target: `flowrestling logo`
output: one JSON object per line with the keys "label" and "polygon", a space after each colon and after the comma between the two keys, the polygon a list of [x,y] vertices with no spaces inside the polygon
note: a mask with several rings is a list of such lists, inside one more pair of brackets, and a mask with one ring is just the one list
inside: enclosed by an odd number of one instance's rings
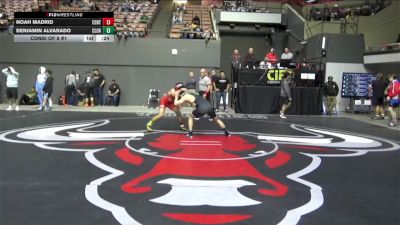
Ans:
{"label": "flowrestling logo", "polygon": [[[274,134],[262,133],[253,131],[233,132],[231,138],[215,131],[200,131],[191,139],[186,138],[183,132],[171,131],[163,131],[148,133],[140,130],[134,131],[116,130],[115,120],[96,120],[16,129],[0,133],[0,140],[17,144],[33,145],[41,149],[56,151],[81,152],[88,161],[96,167],[108,173],[106,175],[88,183],[84,191],[86,199],[94,205],[109,212],[122,225],[221,224],[237,224],[290,225],[298,224],[302,217],[320,208],[324,204],[323,187],[302,178],[319,168],[323,159],[334,157],[352,157],[361,156],[370,152],[378,152],[400,150],[399,144],[386,139],[334,130],[291,124],[280,124],[291,131],[289,135],[278,131]],[[248,119],[245,123],[260,123]],[[118,120],[119,124],[132,122]]]}

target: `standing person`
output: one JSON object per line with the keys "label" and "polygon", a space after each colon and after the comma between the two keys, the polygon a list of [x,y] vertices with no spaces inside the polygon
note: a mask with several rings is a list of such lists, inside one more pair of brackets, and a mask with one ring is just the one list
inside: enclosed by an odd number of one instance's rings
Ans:
{"label": "standing person", "polygon": [[254,69],[256,68],[256,64],[258,64],[255,62],[259,61],[257,57],[256,57],[254,53],[254,49],[249,47],[248,52],[244,59],[243,63],[246,68],[250,68]]}
{"label": "standing person", "polygon": [[226,107],[226,94],[228,91],[230,86],[229,83],[229,79],[225,77],[225,75],[224,71],[220,71],[220,75],[219,77],[214,84],[214,88],[217,94],[216,104],[216,108],[215,111],[218,112],[220,104],[221,98],[222,98],[224,110],[224,112],[228,112],[228,111]]}
{"label": "standing person", "polygon": [[[89,105],[93,107],[94,105],[94,90],[95,82],[93,76],[90,72],[90,70],[88,70],[86,71],[85,82],[85,106],[88,107]],[[90,103],[89,101],[90,99]]]}
{"label": "standing person", "polygon": [[288,118],[285,115],[285,113],[292,103],[292,98],[290,86],[288,79],[289,74],[288,72],[284,72],[282,76],[281,85],[280,83],[281,87],[280,96],[283,103],[280,113],[280,118],[284,119]]}
{"label": "standing person", "polygon": [[387,83],[384,80],[383,74],[379,73],[377,76],[377,80],[374,80],[371,85],[372,89],[372,105],[375,106],[375,115],[371,118],[374,119],[384,119],[384,96],[385,88],[387,87]]}
{"label": "standing person", "polygon": [[44,67],[40,67],[39,69],[39,73],[37,76],[36,82],[35,84],[35,88],[38,94],[39,102],[40,105],[39,106],[38,110],[42,110],[43,108],[43,88],[45,84],[46,80],[46,72],[45,74],[46,68]]}
{"label": "standing person", "polygon": [[16,70],[12,67],[7,67],[2,70],[2,73],[7,77],[6,84],[6,97],[8,98],[9,104],[8,108],[5,110],[10,111],[12,110],[12,103],[14,100],[15,106],[15,110],[18,111],[19,111],[19,105],[17,100],[18,98],[18,85],[19,73],[15,71]]}
{"label": "standing person", "polygon": [[390,121],[389,126],[393,127],[397,125],[397,116],[396,109],[399,107],[400,103],[400,83],[396,78],[395,74],[391,74],[390,76],[389,74],[389,79],[390,83],[388,89],[388,93],[387,100],[389,104],[389,109],[388,107]]}
{"label": "standing person", "polygon": [[[166,92],[160,100],[159,113],[152,118],[146,125],[146,127],[147,131],[151,132],[153,131],[152,127],[155,122],[165,116],[165,108],[169,108],[171,111],[175,112],[179,122],[180,128],[182,130],[186,131],[185,127],[184,126],[184,120],[182,114],[180,110],[180,106],[175,106],[174,103],[174,93],[175,89],[174,89],[170,89],[167,93]],[[182,87],[182,83],[176,85],[176,89],[180,89]]]}
{"label": "standing person", "polygon": [[325,83],[324,88],[324,96],[326,97],[327,107],[327,111],[328,115],[332,115],[333,108],[335,107],[337,102],[336,99],[337,94],[338,96],[339,90],[337,83],[333,81],[333,77],[331,76],[328,77],[328,82]]}
{"label": "standing person", "polygon": [[96,105],[98,105],[103,106],[104,102],[103,95],[103,91],[105,83],[105,79],[104,75],[100,73],[98,69],[97,68],[93,70],[94,85],[94,94]]}
{"label": "standing person", "polygon": [[72,106],[74,103],[74,94],[76,87],[77,89],[76,79],[76,75],[75,71],[73,71],[67,75],[65,79],[65,91],[66,103],[68,106]]}
{"label": "standing person", "polygon": [[191,70],[191,72],[189,72],[189,76],[188,77],[184,83],[185,88],[187,88],[188,92],[191,93],[196,93],[196,88],[197,82],[195,76],[194,78],[194,74]]}
{"label": "standing person", "polygon": [[234,49],[233,52],[233,54],[231,56],[231,67],[232,81],[233,83],[237,82],[237,80],[240,67],[241,69],[242,59],[238,49]]}
{"label": "standing person", "polygon": [[212,69],[210,78],[212,83],[211,84],[211,90],[210,97],[212,105],[214,109],[216,108],[217,94],[217,92],[215,90],[215,83],[219,78],[218,74],[217,76],[217,71]]}
{"label": "standing person", "polygon": [[186,136],[189,138],[193,138],[193,126],[194,120],[195,118],[199,118],[204,115],[206,114],[221,128],[225,135],[229,138],[230,134],[222,120],[221,120],[217,117],[215,112],[210,102],[206,100],[201,96],[196,94],[191,94],[187,92],[182,89],[183,90],[178,90],[173,92],[174,98],[174,106],[178,106],[186,102],[186,103],[195,104],[196,107],[194,111],[189,115],[188,120],[188,126],[189,130]]}
{"label": "standing person", "polygon": [[207,70],[204,68],[203,67],[200,71],[199,86],[199,95],[203,96],[206,99],[211,102],[210,97],[210,93],[212,89],[211,83],[212,85],[211,79],[207,76],[208,74]]}
{"label": "standing person", "polygon": [[50,110],[50,106],[49,104],[51,100],[51,96],[53,91],[53,85],[54,79],[52,75],[52,71],[50,70],[46,70],[46,78],[47,76],[43,89],[44,98],[43,101],[43,107],[45,107],[45,110],[48,111]]}

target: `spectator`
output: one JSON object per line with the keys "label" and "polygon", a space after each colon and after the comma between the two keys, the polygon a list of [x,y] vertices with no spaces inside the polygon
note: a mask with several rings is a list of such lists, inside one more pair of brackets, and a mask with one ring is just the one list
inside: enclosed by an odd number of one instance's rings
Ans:
{"label": "spectator", "polygon": [[120,97],[121,93],[119,85],[118,85],[114,79],[113,78],[111,85],[109,87],[108,95],[106,99],[106,105],[110,106],[111,103],[111,101],[113,106],[119,106]]}
{"label": "spectator", "polygon": [[389,74],[389,79],[390,83],[388,89],[388,93],[387,100],[389,104],[389,109],[388,107],[390,121],[389,126],[393,127],[397,125],[397,116],[396,109],[399,107],[400,103],[400,83],[396,78],[395,74],[391,74],[390,76]]}
{"label": "spectator", "polygon": [[96,11],[98,7],[96,5],[95,1],[91,0],[87,3],[87,7],[92,11]]}
{"label": "spectator", "polygon": [[333,77],[331,76],[328,77],[328,82],[325,83],[324,88],[324,95],[326,98],[327,107],[326,112],[327,110],[328,115],[332,115],[333,108],[336,107],[336,96],[338,95],[339,91],[339,89],[337,83],[333,81]]}
{"label": "spectator", "polygon": [[65,79],[65,94],[66,100],[65,104],[69,106],[72,106],[74,103],[75,102],[74,97],[76,86],[77,88],[76,81],[76,75],[75,71],[73,71],[67,75]]}
{"label": "spectator", "polygon": [[293,58],[293,53],[291,53],[287,47],[284,49],[284,51],[281,56],[281,60],[286,60],[290,61],[289,60],[291,61]]}
{"label": "spectator", "polygon": [[208,44],[208,42],[212,39],[214,39],[214,35],[211,29],[208,29],[203,33],[202,38],[205,39],[205,43]]}
{"label": "spectator", "polygon": [[82,106],[85,104],[86,88],[86,84],[85,82],[81,84],[80,84],[78,88],[76,89],[75,96],[75,105]]}
{"label": "spectator", "polygon": [[201,23],[199,16],[197,15],[195,15],[192,20],[192,24],[194,24],[198,26],[200,26],[200,21]]}
{"label": "spectator", "polygon": [[387,87],[387,83],[384,80],[383,74],[379,73],[377,76],[377,80],[374,80],[371,85],[372,91],[372,105],[375,106],[375,115],[371,118],[374,119],[384,119],[384,96],[385,88]]}
{"label": "spectator", "polygon": [[105,79],[103,74],[100,73],[98,69],[94,69],[93,71],[94,87],[94,96],[96,105],[104,106],[103,97],[103,91],[105,83]]}
{"label": "spectator", "polygon": [[278,60],[278,56],[275,52],[275,49],[273,48],[271,48],[269,53],[266,54],[265,59],[266,62],[269,68],[277,66],[276,65]]}
{"label": "spectator", "polygon": [[189,93],[196,93],[196,77],[195,79],[194,74],[191,70],[191,72],[189,72],[189,76],[185,82],[184,84],[185,88],[187,88]]}
{"label": "spectator", "polygon": [[212,70],[211,73],[210,78],[212,83],[211,86],[212,87],[211,90],[211,102],[214,109],[216,106],[217,96],[217,92],[215,90],[215,82],[219,79],[219,75],[218,77],[216,70]]}
{"label": "spectator", "polygon": [[182,38],[185,39],[189,39],[190,37],[190,33],[192,29],[191,30],[191,26],[190,23],[186,23],[184,27],[182,29]]}
{"label": "spectator", "polygon": [[203,31],[203,30],[200,26],[196,26],[196,27],[193,31],[193,37],[191,38],[196,39],[202,39]]}
{"label": "spectator", "polygon": [[38,110],[42,110],[43,108],[43,96],[44,96],[43,92],[43,88],[45,84],[46,80],[46,72],[45,74],[46,68],[44,67],[40,67],[39,69],[39,73],[37,76],[36,82],[35,84],[35,88],[38,94],[39,99],[39,103],[40,105],[38,109]]}
{"label": "spectator", "polygon": [[177,7],[177,11],[179,12],[183,12],[182,11],[186,10],[185,4],[181,3],[183,4],[181,4]]}
{"label": "spectator", "polygon": [[46,79],[45,84],[43,88],[44,97],[43,98],[43,107],[45,107],[45,110],[48,111],[49,111],[51,106],[50,101],[51,103],[51,97],[53,90],[53,83],[54,79],[52,75],[52,71],[50,70],[46,70]]}
{"label": "spectator", "polygon": [[245,57],[244,62],[244,66],[247,68],[254,68],[255,70],[256,66],[258,60],[259,61],[254,54],[254,50],[253,48],[249,48],[248,51],[247,55]]}
{"label": "spectator", "polygon": [[175,12],[173,16],[173,24],[181,24],[183,21],[182,14],[178,12]]}
{"label": "spectator", "polygon": [[[85,106],[89,106],[89,103],[93,108],[94,104],[94,94],[95,82],[92,74],[91,74],[88,69],[87,73],[86,71],[85,84]],[[90,99],[90,103],[89,101]]]}
{"label": "spectator", "polygon": [[231,58],[231,66],[232,80],[235,84],[236,83],[238,78],[239,70],[241,67],[242,63],[242,59],[238,49],[234,49]]}
{"label": "spectator", "polygon": [[216,104],[216,108],[215,111],[218,112],[220,104],[221,98],[222,98],[223,105],[224,109],[224,112],[228,112],[227,108],[226,107],[226,93],[228,92],[229,88],[230,87],[228,78],[225,77],[225,75],[224,71],[220,71],[220,75],[219,77],[214,84],[214,88],[217,94]]}
{"label": "spectator", "polygon": [[32,86],[31,90],[27,91],[26,93],[22,95],[19,101],[19,105],[31,105],[35,104],[36,99],[37,97],[37,93],[34,86],[33,88]]}
{"label": "spectator", "polygon": [[9,105],[7,109],[5,110],[10,111],[12,110],[12,102],[14,101],[16,111],[19,111],[19,107],[17,99],[18,99],[18,85],[19,73],[15,71],[16,70],[12,67],[8,67],[4,69],[3,68],[2,73],[7,77],[6,84],[6,95],[8,99],[9,103]]}
{"label": "spectator", "polygon": [[291,106],[292,102],[292,97],[291,93],[290,84],[288,80],[289,73],[284,71],[281,82],[281,87],[280,96],[283,103],[280,113],[280,118],[284,119],[288,118],[285,115],[286,112],[289,107]]}
{"label": "spectator", "polygon": [[211,79],[207,76],[208,74],[207,70],[204,68],[202,68],[200,72],[201,73],[199,81],[199,95],[204,97],[206,99],[211,102],[210,98],[210,94],[212,89],[211,83],[212,85]]}
{"label": "spectator", "polygon": [[233,52],[232,56],[231,57],[231,62],[232,68],[236,69],[240,69],[242,63],[242,59],[238,49],[234,49]]}
{"label": "spectator", "polygon": [[13,35],[14,25],[12,21],[13,20],[9,20],[8,24],[10,24],[8,28],[8,33],[9,35]]}

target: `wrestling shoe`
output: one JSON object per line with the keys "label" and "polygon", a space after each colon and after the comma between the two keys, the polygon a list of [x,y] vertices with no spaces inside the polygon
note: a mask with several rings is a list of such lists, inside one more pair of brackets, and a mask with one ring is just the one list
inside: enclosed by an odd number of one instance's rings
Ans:
{"label": "wrestling shoe", "polygon": [[148,132],[152,132],[153,131],[152,127],[153,123],[151,121],[146,124],[146,128]]}
{"label": "wrestling shoe", "polygon": [[287,118],[284,114],[280,114],[280,118],[284,119],[288,119]]}
{"label": "wrestling shoe", "polygon": [[15,111],[19,111],[20,110],[19,106],[16,106],[15,109]]}
{"label": "wrestling shoe", "polygon": [[187,130],[184,126],[185,125],[180,125],[180,130],[184,131],[188,131]]}
{"label": "wrestling shoe", "polygon": [[224,132],[225,136],[230,137],[231,135],[229,131],[225,130]]}
{"label": "wrestling shoe", "polygon": [[11,111],[12,110],[12,106],[10,104],[9,107],[5,110],[7,111]]}
{"label": "wrestling shoe", "polygon": [[394,127],[398,124],[393,122],[392,122],[390,123],[389,124],[390,127]]}
{"label": "wrestling shoe", "polygon": [[380,117],[379,115],[373,115],[375,116],[371,117],[371,119],[377,120],[381,118]]}
{"label": "wrestling shoe", "polygon": [[191,138],[193,138],[193,133],[194,132],[190,131],[186,134],[186,137]]}

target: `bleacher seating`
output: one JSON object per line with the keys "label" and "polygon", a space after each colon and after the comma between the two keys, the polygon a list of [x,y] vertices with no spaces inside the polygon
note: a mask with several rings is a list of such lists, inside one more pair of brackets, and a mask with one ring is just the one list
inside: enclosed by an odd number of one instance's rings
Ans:
{"label": "bleacher seating", "polygon": [[114,11],[114,16],[116,29],[116,33],[123,32],[127,32],[137,37],[136,33],[140,33],[139,38],[147,35],[149,29],[150,29],[159,10],[158,4],[153,4],[149,1],[142,1],[137,4],[136,12],[129,12],[123,11],[121,7],[127,3],[115,2],[98,2],[96,5],[100,11]]}
{"label": "bleacher seating", "polygon": [[342,1],[344,0],[287,0],[288,3],[296,4],[300,6],[310,5],[317,4],[323,4],[335,2]]}
{"label": "bleacher seating", "polygon": [[[173,24],[170,31],[169,36],[170,38],[174,38],[177,39],[181,38],[184,26],[184,24],[188,24],[187,23],[191,24],[194,17],[197,16],[200,18],[200,26],[199,26],[203,31],[210,30],[208,29],[213,30],[212,20],[211,17],[211,13],[210,15],[211,10],[210,8],[206,6],[196,5],[187,5],[185,11],[184,9],[184,14],[182,24]],[[191,31],[191,32],[196,33],[196,32]]]}
{"label": "bleacher seating", "polygon": [[317,21],[320,20],[329,21],[338,20],[352,16],[369,16],[373,15],[377,13],[384,8],[390,3],[388,2],[382,1],[378,3],[365,3],[365,2],[361,4],[353,5],[340,6],[336,4],[331,7],[313,7],[311,8],[307,17],[309,20],[313,20]]}

